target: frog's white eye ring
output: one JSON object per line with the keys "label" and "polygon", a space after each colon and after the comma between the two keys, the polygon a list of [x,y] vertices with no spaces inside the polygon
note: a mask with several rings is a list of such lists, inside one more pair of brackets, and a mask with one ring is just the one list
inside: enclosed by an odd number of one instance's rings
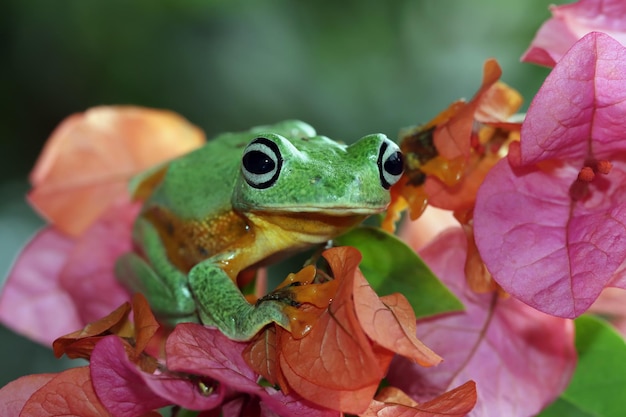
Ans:
{"label": "frog's white eye ring", "polygon": [[264,137],[258,137],[251,142],[244,151],[242,159],[242,173],[246,181],[251,187],[259,189],[269,188],[275,183],[279,176],[282,166],[283,160],[279,149],[276,143],[269,139]]}
{"label": "frog's white eye ring", "polygon": [[383,188],[388,189],[399,180],[403,172],[403,159],[402,154],[398,146],[390,140],[385,140],[381,145],[377,162],[378,166],[381,184]]}

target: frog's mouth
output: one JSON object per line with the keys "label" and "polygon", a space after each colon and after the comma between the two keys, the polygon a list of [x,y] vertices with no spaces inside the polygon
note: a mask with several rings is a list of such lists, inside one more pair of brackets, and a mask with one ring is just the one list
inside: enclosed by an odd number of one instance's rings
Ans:
{"label": "frog's mouth", "polygon": [[355,210],[351,209],[319,210],[302,210],[300,209],[292,211],[282,210],[255,212],[250,213],[250,218],[257,226],[262,225],[265,230],[269,225],[276,230],[280,229],[284,233],[299,235],[299,239],[308,243],[319,243],[333,238],[359,224],[366,218],[373,214],[380,212],[380,210],[374,211],[361,209]]}
{"label": "frog's mouth", "polygon": [[284,206],[268,207],[264,207],[263,210],[250,210],[258,215],[262,215],[262,213],[268,213],[274,215],[299,216],[305,216],[318,215],[329,217],[348,217],[356,215],[365,217],[383,212],[387,207],[387,205],[373,205],[371,206],[356,207],[342,206],[317,206],[295,207]]}

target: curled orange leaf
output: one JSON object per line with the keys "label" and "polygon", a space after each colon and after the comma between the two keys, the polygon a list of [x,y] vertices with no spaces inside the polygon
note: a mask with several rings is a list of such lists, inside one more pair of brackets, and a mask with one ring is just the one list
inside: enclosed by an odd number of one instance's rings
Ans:
{"label": "curled orange leaf", "polygon": [[283,378],[280,369],[277,358],[277,330],[276,326],[270,326],[259,334],[247,345],[242,354],[244,359],[250,368],[260,375],[273,385],[280,385],[284,391],[288,391],[288,387]]}
{"label": "curled orange leaf", "polygon": [[312,265],[308,265],[295,274],[289,274],[286,280],[281,283],[275,291],[271,293],[274,296],[291,301],[291,305],[286,305],[283,311],[289,319],[291,335],[295,338],[302,338],[310,331],[313,325],[328,306],[337,291],[339,280],[333,280],[317,283],[316,281],[318,270]]}
{"label": "curled orange leaf", "polygon": [[87,417],[107,417],[111,415],[98,399],[93,387],[89,368],[85,366],[69,369],[57,374],[48,382],[32,394],[21,409],[20,416],[66,416],[75,415]]}
{"label": "curled orange leaf", "polygon": [[356,312],[363,329],[371,340],[390,351],[400,354],[424,366],[432,366],[441,362],[442,358],[416,338],[416,317],[410,304],[403,295],[396,293],[379,298],[361,274],[357,274],[354,283],[354,295]]}
{"label": "curled orange leaf", "polygon": [[[348,414],[360,414],[366,410],[378,387],[378,383],[370,384],[354,389],[342,389],[338,388],[332,389],[327,388],[312,382],[306,378],[302,378],[298,372],[291,368],[289,364],[281,356],[281,368],[284,373],[285,377],[289,380],[297,382],[293,389],[304,398],[318,405],[335,410],[339,410]],[[334,378],[341,378],[341,369],[337,369]],[[365,366],[368,364],[364,364],[360,366]]]}
{"label": "curled orange leaf", "polygon": [[[293,370],[304,377],[313,379],[316,383],[333,385],[338,389],[357,388],[380,379],[382,375],[377,369],[372,373],[372,367],[363,365],[376,363],[370,344],[356,316],[353,301],[353,284],[355,272],[360,260],[360,254],[355,249],[348,247],[341,247],[325,253],[327,259],[333,268],[335,279],[340,282],[336,294],[311,331],[305,338],[296,339],[288,334],[281,336],[281,354]],[[318,353],[320,358],[313,370],[301,357],[308,352]],[[359,366],[347,366],[351,363]]]}
{"label": "curled orange leaf", "polygon": [[30,176],[33,188],[28,197],[30,202],[41,214],[62,231],[75,236],[79,235],[110,206],[130,198],[126,183],[135,175],[149,168],[201,146],[205,139],[201,131],[177,114],[167,111],[125,106],[104,106],[90,109],[84,113],[72,115],[63,121],[51,135]]}
{"label": "curled orange leaf", "polygon": [[297,300],[302,303],[288,307],[286,311],[293,310],[293,317],[304,317],[310,325],[306,332],[288,331],[278,326],[271,326],[253,340],[243,352],[243,357],[250,367],[271,383],[280,386],[282,391],[288,393],[293,392],[318,405],[347,413],[356,414],[364,411],[370,403],[396,352],[426,366],[437,364],[442,359],[416,339],[416,319],[411,306],[403,295],[397,294],[379,298],[367,282],[358,268],[361,258],[359,251],[351,247],[333,247],[322,254],[330,266],[334,279],[320,284],[311,283],[319,280],[313,268],[308,267],[296,274],[291,274],[276,291],[270,294],[272,299]]}
{"label": "curled orange leaf", "polygon": [[354,305],[354,280],[361,257],[356,249],[349,247],[338,247],[323,253],[329,263],[338,282],[338,288],[336,293],[311,330],[305,337],[297,339],[284,330],[278,329],[279,343],[280,367],[289,386],[305,398],[318,404],[351,413],[361,413],[368,405],[384,374],[379,365],[379,360],[372,347],[357,318]]}
{"label": "curled orange leaf", "polygon": [[522,99],[519,93],[498,80],[502,72],[496,60],[490,59],[485,62],[482,84],[470,102],[456,101],[427,124],[401,132],[400,146],[405,158],[405,172],[402,179],[392,187],[392,203],[383,224],[385,230],[392,231],[400,209],[408,206],[411,219],[415,220],[421,215],[427,205],[453,210],[473,208],[478,189],[490,168],[504,156],[509,142],[516,140],[521,124],[507,121],[520,107]]}
{"label": "curled orange leaf", "polygon": [[298,304],[310,304],[320,308],[326,308],[337,289],[337,282],[333,280],[318,283],[317,277],[318,271],[313,265],[308,265],[298,272],[294,274],[289,274],[286,280],[281,283],[273,293],[276,294],[282,294],[283,298],[288,298]]}
{"label": "curled orange leaf", "polygon": [[495,59],[490,59],[485,62],[484,67],[482,85],[474,96],[471,101],[461,108],[444,123],[438,125],[434,134],[434,144],[440,155],[449,160],[459,157],[468,157],[470,150],[470,140],[474,122],[474,116],[477,109],[481,103],[484,95],[499,79],[502,72],[500,67]]}
{"label": "curled orange leaf", "polygon": [[132,302],[133,307],[134,329],[135,336],[134,351],[134,357],[130,360],[135,360],[146,348],[153,337],[156,333],[160,326],[150,308],[147,299],[140,293],[135,293]]}
{"label": "curled orange leaf", "polygon": [[467,253],[465,261],[465,274],[468,286],[473,291],[479,293],[485,293],[497,290],[503,295],[505,295],[504,291],[497,284],[487,269],[484,263],[476,245],[474,233],[473,218],[473,210],[458,211],[453,214],[461,225],[467,241]]}
{"label": "curled orange leaf", "polygon": [[365,417],[461,417],[467,415],[475,406],[477,399],[476,384],[472,381],[468,381],[462,385],[445,393],[434,399],[420,404],[398,389],[393,387],[386,387],[378,394],[366,412],[360,416]]}
{"label": "curled orange leaf", "polygon": [[132,306],[127,302],[122,305],[105,317],[87,325],[82,329],[56,339],[53,343],[54,356],[61,357],[64,353],[70,358],[80,358],[89,359],[97,343],[105,337],[111,335],[116,335],[122,338],[124,347],[130,360],[148,372],[152,372],[156,366],[156,360],[152,357],[142,354],[159,328],[158,324],[152,313],[144,296],[138,293],[133,296],[132,307],[134,318],[134,323],[130,322],[128,316]]}
{"label": "curled orange leaf", "polygon": [[92,323],[87,324],[84,328],[64,336],[60,337],[53,342],[53,350],[56,357],[60,358],[64,353],[70,358],[89,358],[97,342],[107,335],[116,334],[120,332],[124,335],[128,335],[128,317],[131,307],[129,303],[125,303],[105,317]]}

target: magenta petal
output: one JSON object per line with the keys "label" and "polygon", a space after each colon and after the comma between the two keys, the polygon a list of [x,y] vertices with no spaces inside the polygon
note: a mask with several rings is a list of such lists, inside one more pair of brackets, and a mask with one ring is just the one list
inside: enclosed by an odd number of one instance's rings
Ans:
{"label": "magenta petal", "polygon": [[38,390],[56,376],[56,374],[36,374],[22,377],[9,383],[0,389],[0,416],[18,416],[24,405],[34,392]]}
{"label": "magenta petal", "polygon": [[535,63],[548,66],[554,66],[575,42],[587,34],[594,31],[606,33],[623,44],[626,44],[626,21],[623,17],[626,13],[626,3],[622,0],[582,0],[574,3],[551,7],[553,18],[544,23],[531,43],[529,48],[522,57],[522,61]]}
{"label": "magenta petal", "polygon": [[569,188],[577,175],[576,169],[564,164],[558,168],[542,171],[537,168],[520,168],[514,171],[506,160],[501,160],[490,172],[478,193],[474,217],[475,239],[483,260],[496,281],[511,295],[544,312],[563,317],[575,317],[585,312],[612,278],[626,257],[626,163],[616,163],[604,182],[591,186],[591,196],[588,200],[575,202],[569,198]]}
{"label": "magenta petal", "polygon": [[566,387],[575,366],[575,354],[572,322],[541,313],[512,298],[501,299],[496,293],[478,294],[469,289],[465,281],[464,266],[466,239],[464,234],[459,228],[445,233],[419,253],[432,270],[465,305],[465,312],[417,321],[417,337],[445,359],[438,367],[424,368],[399,358],[395,359],[389,371],[388,379],[391,384],[403,390],[418,401],[430,399],[471,379],[476,382],[478,389],[478,402],[470,416],[497,416],[518,417],[534,415],[558,396]]}
{"label": "magenta petal", "polygon": [[626,49],[617,41],[602,33],[591,33],[576,43],[551,72],[530,105],[521,132],[521,165],[527,165],[551,159],[579,161],[581,169],[587,159],[610,159],[615,153],[626,151],[626,142],[624,138],[624,114],[626,114]]}
{"label": "magenta petal", "polygon": [[168,369],[175,371],[189,373],[214,379],[235,392],[241,392],[256,395],[260,397],[262,409],[267,410],[268,414],[330,417],[340,415],[337,411],[324,409],[292,395],[286,395],[271,388],[265,388],[257,385],[258,375],[249,368],[241,355],[248,343],[236,342],[229,339],[216,329],[192,323],[178,324],[166,342],[167,363]]}
{"label": "magenta petal", "polygon": [[288,416],[311,417],[338,417],[344,415],[338,411],[319,407],[301,398],[296,398],[293,394],[286,395],[280,391],[270,388],[265,388],[265,394],[261,395],[262,400],[261,405],[262,416]]}
{"label": "magenta petal", "polygon": [[243,358],[242,353],[248,343],[235,342],[229,339],[216,329],[192,323],[185,323],[177,325],[167,340],[166,344],[167,366],[170,370],[198,375],[214,379],[241,392],[259,394],[264,390],[256,383],[258,376],[249,367]]}
{"label": "magenta petal", "polygon": [[101,340],[93,350],[90,362],[90,372],[94,389],[99,399],[109,412],[118,417],[134,417],[155,409],[169,405],[169,401],[155,394],[144,382],[140,371],[129,361],[121,340],[118,336],[112,335]]}
{"label": "magenta petal", "polygon": [[555,19],[551,19],[545,22],[539,30],[528,49],[520,59],[524,62],[529,62],[549,67],[554,67],[557,61],[560,60],[565,53],[579,38],[576,34],[572,33],[564,21]]}
{"label": "magenta petal", "polygon": [[169,402],[190,410],[210,410],[221,405],[227,391],[224,387],[220,385],[213,391],[209,393],[203,393],[199,385],[199,381],[194,381],[187,378],[178,378],[167,375],[152,375],[145,373],[140,373],[145,384],[156,394]]}
{"label": "magenta petal", "polygon": [[79,316],[71,297],[59,283],[59,274],[76,241],[49,227],[37,233],[22,251],[11,270],[0,297],[0,321],[9,328],[37,342],[50,346],[54,339],[84,326]]}
{"label": "magenta petal", "polygon": [[[626,164],[618,159],[626,150],[623,116],[626,112],[626,48],[605,34],[591,33],[576,43],[559,62],[548,77],[531,104],[522,128],[519,150],[513,145],[508,161],[501,161],[488,175],[478,193],[474,218],[476,243],[486,265],[496,280],[505,290],[537,309],[563,317],[575,317],[586,311],[607,284],[624,286],[619,270],[626,257],[626,198],[625,194]],[[614,166],[607,174],[596,173],[587,185],[577,182],[577,191],[588,187],[589,195],[578,192],[573,199],[570,190],[582,167],[592,167],[603,159]],[[509,163],[522,168],[512,170]],[[533,165],[541,162],[542,168]]]}
{"label": "magenta petal", "polygon": [[117,257],[132,250],[132,225],[140,208],[139,204],[126,203],[122,205],[108,209],[107,213],[96,221],[80,238],[75,247],[70,253],[60,274],[60,283],[72,297],[83,324],[89,323],[104,317],[124,302],[131,300],[128,291],[115,279],[114,268]]}
{"label": "magenta petal", "polygon": [[139,209],[139,204],[128,204],[110,209],[107,215],[100,219],[80,238],[71,238],[50,227],[43,229],[23,249],[12,269],[0,297],[0,321],[8,327],[35,341],[49,346],[57,338],[81,328],[87,324],[105,316],[131,297],[114,277],[114,266],[116,257],[131,249],[131,235],[132,223]]}
{"label": "magenta petal", "polygon": [[223,397],[223,389],[205,396],[191,379],[165,374],[149,374],[142,371],[129,360],[120,338],[116,336],[108,336],[98,343],[92,354],[90,368],[95,389],[101,401],[112,414],[122,417],[137,415],[161,407],[172,404],[176,404],[188,409],[197,410],[205,410],[214,408],[221,404]]}

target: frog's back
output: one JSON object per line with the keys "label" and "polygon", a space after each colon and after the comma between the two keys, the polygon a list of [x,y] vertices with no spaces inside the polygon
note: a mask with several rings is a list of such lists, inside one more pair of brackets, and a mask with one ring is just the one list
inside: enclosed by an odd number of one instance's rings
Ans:
{"label": "frog's back", "polygon": [[168,209],[183,219],[201,219],[207,216],[229,209],[230,199],[239,163],[236,153],[238,149],[245,147],[245,142],[233,135],[221,135],[198,149],[186,155],[171,162],[162,181],[145,204],[146,208],[157,206]]}
{"label": "frog's back", "polygon": [[203,147],[171,162],[161,184],[157,187],[147,203],[146,207],[155,205],[166,207],[182,218],[199,220],[231,209],[230,201],[232,196],[234,185],[238,176],[243,152],[247,144],[261,133],[266,132],[273,132],[288,138],[303,136],[314,136],[315,132],[309,125],[298,121],[286,121],[273,125],[256,127],[244,132],[226,133],[220,135],[207,142]]}

